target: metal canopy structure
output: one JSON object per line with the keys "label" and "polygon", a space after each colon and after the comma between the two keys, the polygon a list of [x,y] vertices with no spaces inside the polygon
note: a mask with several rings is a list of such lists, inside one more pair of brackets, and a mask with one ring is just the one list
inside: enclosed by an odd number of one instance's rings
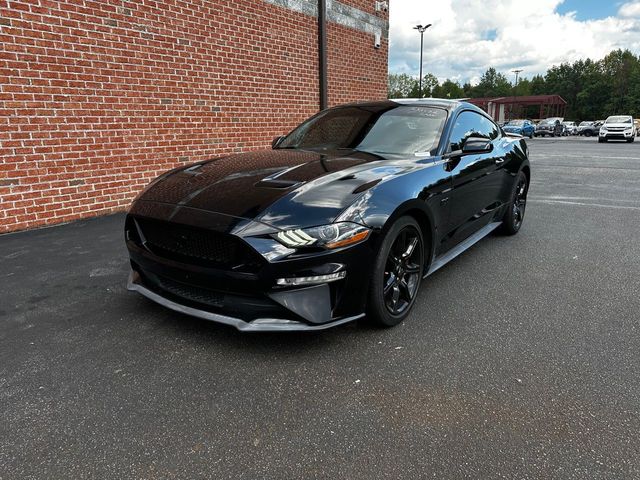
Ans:
{"label": "metal canopy structure", "polygon": [[491,115],[497,123],[517,118],[527,118],[526,113],[529,107],[533,106],[539,108],[539,119],[551,117],[564,117],[566,113],[567,103],[560,95],[537,95],[533,96],[515,96],[488,98],[472,98],[465,100],[481,108]]}

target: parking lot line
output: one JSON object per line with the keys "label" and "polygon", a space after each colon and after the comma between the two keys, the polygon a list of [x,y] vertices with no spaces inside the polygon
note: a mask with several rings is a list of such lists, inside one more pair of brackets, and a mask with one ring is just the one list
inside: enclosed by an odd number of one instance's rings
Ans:
{"label": "parking lot line", "polygon": [[528,200],[530,202],[550,204],[561,204],[581,206],[585,206],[605,208],[619,209],[640,210],[640,206],[620,205],[611,205],[594,203],[584,202],[578,202],[565,200],[561,200],[541,198],[530,196]]}

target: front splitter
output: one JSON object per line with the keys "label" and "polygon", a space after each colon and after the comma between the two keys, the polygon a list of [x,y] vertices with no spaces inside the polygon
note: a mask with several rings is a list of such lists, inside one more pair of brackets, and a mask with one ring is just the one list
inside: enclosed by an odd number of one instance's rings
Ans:
{"label": "front splitter", "polygon": [[305,323],[287,319],[265,318],[260,318],[247,322],[241,319],[229,316],[214,313],[183,305],[163,297],[142,285],[139,274],[132,270],[128,278],[127,289],[131,291],[136,291],[151,300],[165,307],[178,312],[211,321],[232,326],[243,332],[268,332],[291,331],[311,331],[324,330],[362,318],[364,314],[340,319],[317,325],[310,325]]}

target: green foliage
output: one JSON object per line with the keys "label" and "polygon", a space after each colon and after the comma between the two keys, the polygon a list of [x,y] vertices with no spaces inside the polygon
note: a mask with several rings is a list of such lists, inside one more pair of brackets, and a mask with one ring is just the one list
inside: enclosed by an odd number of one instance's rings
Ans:
{"label": "green foliage", "polygon": [[532,88],[531,81],[526,78],[519,80],[517,85],[513,87],[512,91],[512,95],[521,96],[528,96],[533,94],[531,92]]}
{"label": "green foliage", "polygon": [[388,98],[412,98],[412,95],[414,88],[417,93],[417,80],[407,74],[388,74]]}
{"label": "green foliage", "polygon": [[[388,74],[388,98],[419,98],[419,79],[406,74]],[[434,89],[438,88],[439,84],[437,77],[430,73],[428,73],[423,77],[422,88],[422,97],[432,97]]]}
{"label": "green foliage", "polygon": [[545,81],[544,77],[540,75],[535,75],[530,82],[530,95],[541,95],[545,94],[546,90]]}
{"label": "green foliage", "polygon": [[[439,84],[437,77],[430,73],[428,73],[423,77],[422,88],[422,97],[429,97],[433,96],[433,91]],[[418,97],[420,95],[415,95]],[[418,93],[416,90],[416,94]],[[419,88],[419,82],[418,85]]]}
{"label": "green foliage", "polygon": [[505,75],[496,71],[495,68],[491,67],[483,74],[478,85],[473,88],[473,97],[498,97],[507,96],[512,94],[512,87]]}
{"label": "green foliage", "polygon": [[444,98],[457,99],[466,97],[465,93],[458,83],[447,79],[442,84],[435,87],[432,91],[432,96],[436,98]]}
{"label": "green foliage", "polygon": [[[456,98],[470,98],[556,94],[562,96],[568,103],[566,118],[577,121],[603,119],[610,115],[619,114],[629,114],[640,118],[640,57],[627,50],[615,50],[601,60],[595,61],[588,59],[551,67],[544,76],[535,74],[531,79],[521,78],[515,87],[504,74],[491,67],[482,76],[479,83],[473,87],[468,81],[461,87],[459,83],[446,79],[441,85],[435,76],[428,74],[423,78],[423,97]],[[418,79],[405,74],[389,74],[389,98],[418,97]]]}

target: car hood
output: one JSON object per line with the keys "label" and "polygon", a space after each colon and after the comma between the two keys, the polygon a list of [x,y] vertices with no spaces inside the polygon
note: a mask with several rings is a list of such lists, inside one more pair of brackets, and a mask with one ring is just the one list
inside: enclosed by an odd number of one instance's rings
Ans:
{"label": "car hood", "polygon": [[629,123],[607,123],[603,125],[603,126],[607,128],[623,128],[630,129],[634,127],[634,125]]}
{"label": "car hood", "polygon": [[232,155],[196,164],[169,172],[150,184],[134,202],[131,213],[143,214],[150,209],[140,206],[146,203],[153,203],[171,206],[174,213],[181,208],[196,209],[253,221],[279,229],[296,228],[330,223],[368,190],[386,177],[403,173],[414,167],[415,159],[411,162],[388,159],[375,155],[351,150],[318,153],[313,151],[277,149]]}

